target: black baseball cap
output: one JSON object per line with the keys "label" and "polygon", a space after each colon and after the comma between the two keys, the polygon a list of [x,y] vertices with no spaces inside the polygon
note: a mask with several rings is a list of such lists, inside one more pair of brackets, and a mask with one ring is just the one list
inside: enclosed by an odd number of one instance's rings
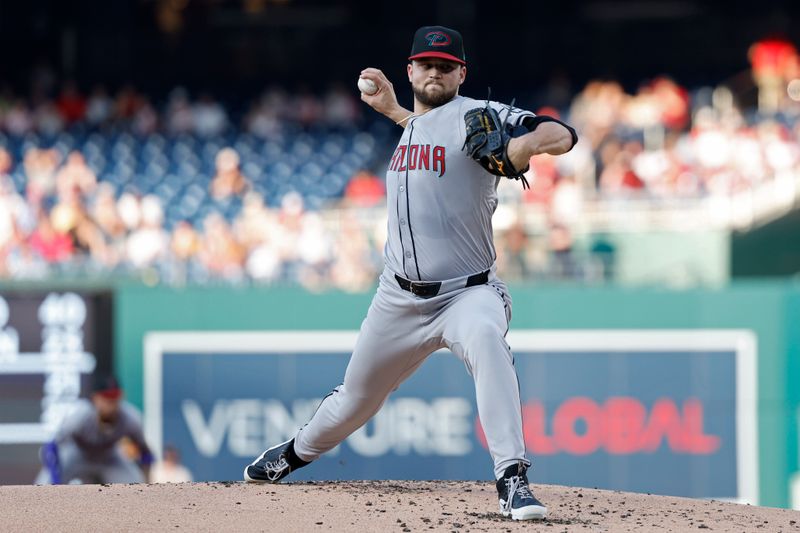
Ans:
{"label": "black baseball cap", "polygon": [[439,58],[457,62],[463,65],[466,65],[463,43],[461,34],[455,30],[441,26],[425,26],[418,29],[414,36],[411,53],[409,60],[431,57]]}

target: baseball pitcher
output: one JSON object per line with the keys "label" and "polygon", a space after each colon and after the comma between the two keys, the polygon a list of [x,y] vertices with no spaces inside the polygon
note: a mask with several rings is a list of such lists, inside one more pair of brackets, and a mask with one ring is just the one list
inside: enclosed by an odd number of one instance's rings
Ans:
{"label": "baseball pitcher", "polygon": [[388,239],[385,249],[385,267],[341,384],[324,399],[310,421],[291,440],[268,449],[244,469],[246,482],[276,482],[328,452],[377,413],[389,394],[410,376],[433,351],[446,347],[462,360],[474,380],[479,414],[491,454],[502,515],[518,520],[546,518],[547,508],[531,493],[526,473],[531,464],[525,454],[518,380],[513,355],[505,339],[511,317],[511,299],[505,284],[496,275],[492,217],[497,205],[497,186],[502,177],[516,179],[527,186],[523,176],[531,157],[543,153],[558,155],[569,151],[578,140],[575,131],[561,121],[490,101],[475,100],[458,95],[468,69],[460,33],[441,26],[421,27],[414,36],[407,72],[414,96],[413,112],[399,106],[391,83],[379,69],[367,68],[360,75],[373,83],[361,83],[363,101],[405,129],[387,169]]}

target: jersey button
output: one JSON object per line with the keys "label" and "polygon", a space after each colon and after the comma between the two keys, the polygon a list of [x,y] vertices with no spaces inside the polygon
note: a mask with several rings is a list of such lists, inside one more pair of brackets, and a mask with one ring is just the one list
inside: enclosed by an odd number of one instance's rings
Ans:
{"label": "jersey button", "polygon": [[405,218],[402,218],[399,220],[400,224],[404,226],[406,223],[406,222]]}
{"label": "jersey button", "polygon": [[406,251],[405,254],[406,258],[410,258],[409,259],[412,257],[412,253],[410,251]]}
{"label": "jersey button", "polygon": [[399,191],[402,192],[406,189],[405,188],[402,184],[399,188]]}

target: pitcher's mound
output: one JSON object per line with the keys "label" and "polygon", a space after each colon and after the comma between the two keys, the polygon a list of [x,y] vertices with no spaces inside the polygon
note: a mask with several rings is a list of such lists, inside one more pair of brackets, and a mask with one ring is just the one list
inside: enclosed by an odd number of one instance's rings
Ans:
{"label": "pitcher's mound", "polygon": [[489,482],[389,481],[290,483],[278,485],[254,485],[237,482],[158,485],[13,486],[0,487],[0,528],[5,531],[210,531],[279,531],[283,532],[364,531],[386,533],[417,531],[509,531],[534,530],[551,532],[578,531],[640,532],[645,531],[731,531],[800,532],[800,512],[719,502],[547,485],[533,485],[534,494],[550,508],[548,520],[536,522],[515,522],[500,515],[495,489]]}

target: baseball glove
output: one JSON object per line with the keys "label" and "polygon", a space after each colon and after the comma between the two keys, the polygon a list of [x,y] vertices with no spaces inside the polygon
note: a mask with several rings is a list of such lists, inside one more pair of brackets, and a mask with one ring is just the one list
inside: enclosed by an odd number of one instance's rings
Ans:
{"label": "baseball glove", "polygon": [[[508,157],[507,150],[509,141],[517,135],[513,126],[507,123],[514,102],[509,106],[505,120],[501,120],[499,114],[487,101],[485,107],[471,110],[465,114],[466,134],[465,142],[462,149],[466,149],[468,155],[493,175],[504,176],[513,179],[522,180],[524,189],[530,187],[523,173],[527,171],[527,167],[520,171],[516,169]],[[527,133],[527,129],[523,128],[523,133]]]}

